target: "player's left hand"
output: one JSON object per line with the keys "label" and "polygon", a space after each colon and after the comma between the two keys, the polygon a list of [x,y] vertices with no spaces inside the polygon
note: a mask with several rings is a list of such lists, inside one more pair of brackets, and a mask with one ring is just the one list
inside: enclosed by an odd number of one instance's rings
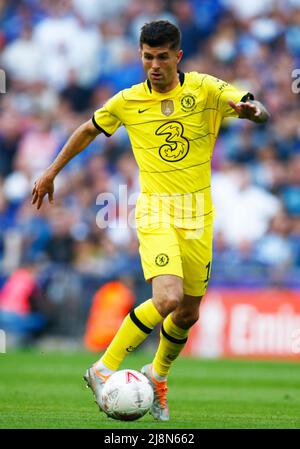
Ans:
{"label": "player's left hand", "polygon": [[232,100],[228,100],[228,104],[236,111],[239,116],[239,118],[246,118],[250,120],[255,121],[260,117],[262,111],[260,109],[254,102],[240,102],[236,103]]}

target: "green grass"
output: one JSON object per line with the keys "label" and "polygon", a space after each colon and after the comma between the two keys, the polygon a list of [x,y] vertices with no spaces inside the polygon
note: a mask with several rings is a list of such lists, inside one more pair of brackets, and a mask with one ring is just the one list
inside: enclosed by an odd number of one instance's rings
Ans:
{"label": "green grass", "polygon": [[[208,360],[180,358],[173,367],[169,381],[169,399],[171,414],[171,421],[164,423],[155,422],[149,414],[138,421],[129,423],[112,420],[99,411],[93,400],[91,391],[85,388],[82,378],[83,371],[95,361],[95,355],[87,353],[47,353],[29,351],[0,354],[0,428],[53,428],[138,429],[188,428],[193,429],[207,428],[211,429],[218,428],[300,428],[300,364],[293,362],[230,360]],[[149,360],[149,355],[139,352],[128,357],[122,368],[128,367],[138,369]]]}

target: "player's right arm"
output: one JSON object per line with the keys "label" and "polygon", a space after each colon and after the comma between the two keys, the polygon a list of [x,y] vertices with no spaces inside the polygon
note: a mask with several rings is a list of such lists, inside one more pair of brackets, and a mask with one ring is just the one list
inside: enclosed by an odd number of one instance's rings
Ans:
{"label": "player's right arm", "polygon": [[76,129],[64,146],[52,164],[46,170],[43,174],[35,183],[32,193],[32,204],[36,204],[38,210],[41,206],[44,198],[48,193],[49,202],[53,204],[54,180],[56,176],[70,160],[87,147],[101,132],[108,137],[112,135],[122,123],[119,114],[122,111],[124,103],[122,92],[119,92],[106,102],[104,106],[95,111],[92,119],[84,123]]}
{"label": "player's right arm", "polygon": [[94,140],[96,136],[100,134],[101,130],[96,128],[92,120],[92,118],[77,128],[70,137],[54,161],[37,180],[34,185],[32,192],[32,204],[36,204],[38,210],[41,206],[44,198],[47,194],[49,201],[52,205],[53,201],[54,185],[54,180],[57,174],[64,168],[67,163],[83,150]]}

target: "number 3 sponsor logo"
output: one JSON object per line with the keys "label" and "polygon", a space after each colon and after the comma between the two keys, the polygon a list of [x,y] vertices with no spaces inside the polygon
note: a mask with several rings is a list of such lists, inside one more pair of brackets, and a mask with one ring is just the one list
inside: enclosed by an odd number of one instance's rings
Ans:
{"label": "number 3 sponsor logo", "polygon": [[189,151],[189,141],[183,136],[184,130],[183,125],[179,122],[173,121],[162,125],[156,130],[155,134],[159,136],[161,135],[166,136],[164,144],[160,146],[159,151],[160,157],[164,160],[170,162],[177,162],[185,158]]}

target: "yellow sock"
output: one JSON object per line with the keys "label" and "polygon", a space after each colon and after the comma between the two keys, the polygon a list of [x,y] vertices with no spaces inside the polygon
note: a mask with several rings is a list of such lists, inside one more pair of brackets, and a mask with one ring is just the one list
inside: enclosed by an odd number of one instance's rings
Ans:
{"label": "yellow sock", "polygon": [[159,313],[152,301],[152,299],[149,299],[134,309],[127,315],[117,333],[101,359],[101,362],[108,368],[112,370],[118,370],[119,366],[123,360],[127,353],[134,351],[148,336],[156,325],[164,319]]}
{"label": "yellow sock", "polygon": [[154,371],[158,376],[165,377],[168,375],[171,365],[180,353],[184,347],[187,340],[189,329],[182,329],[175,325],[171,317],[170,313],[163,322],[160,334],[160,341],[159,346],[152,364]]}

